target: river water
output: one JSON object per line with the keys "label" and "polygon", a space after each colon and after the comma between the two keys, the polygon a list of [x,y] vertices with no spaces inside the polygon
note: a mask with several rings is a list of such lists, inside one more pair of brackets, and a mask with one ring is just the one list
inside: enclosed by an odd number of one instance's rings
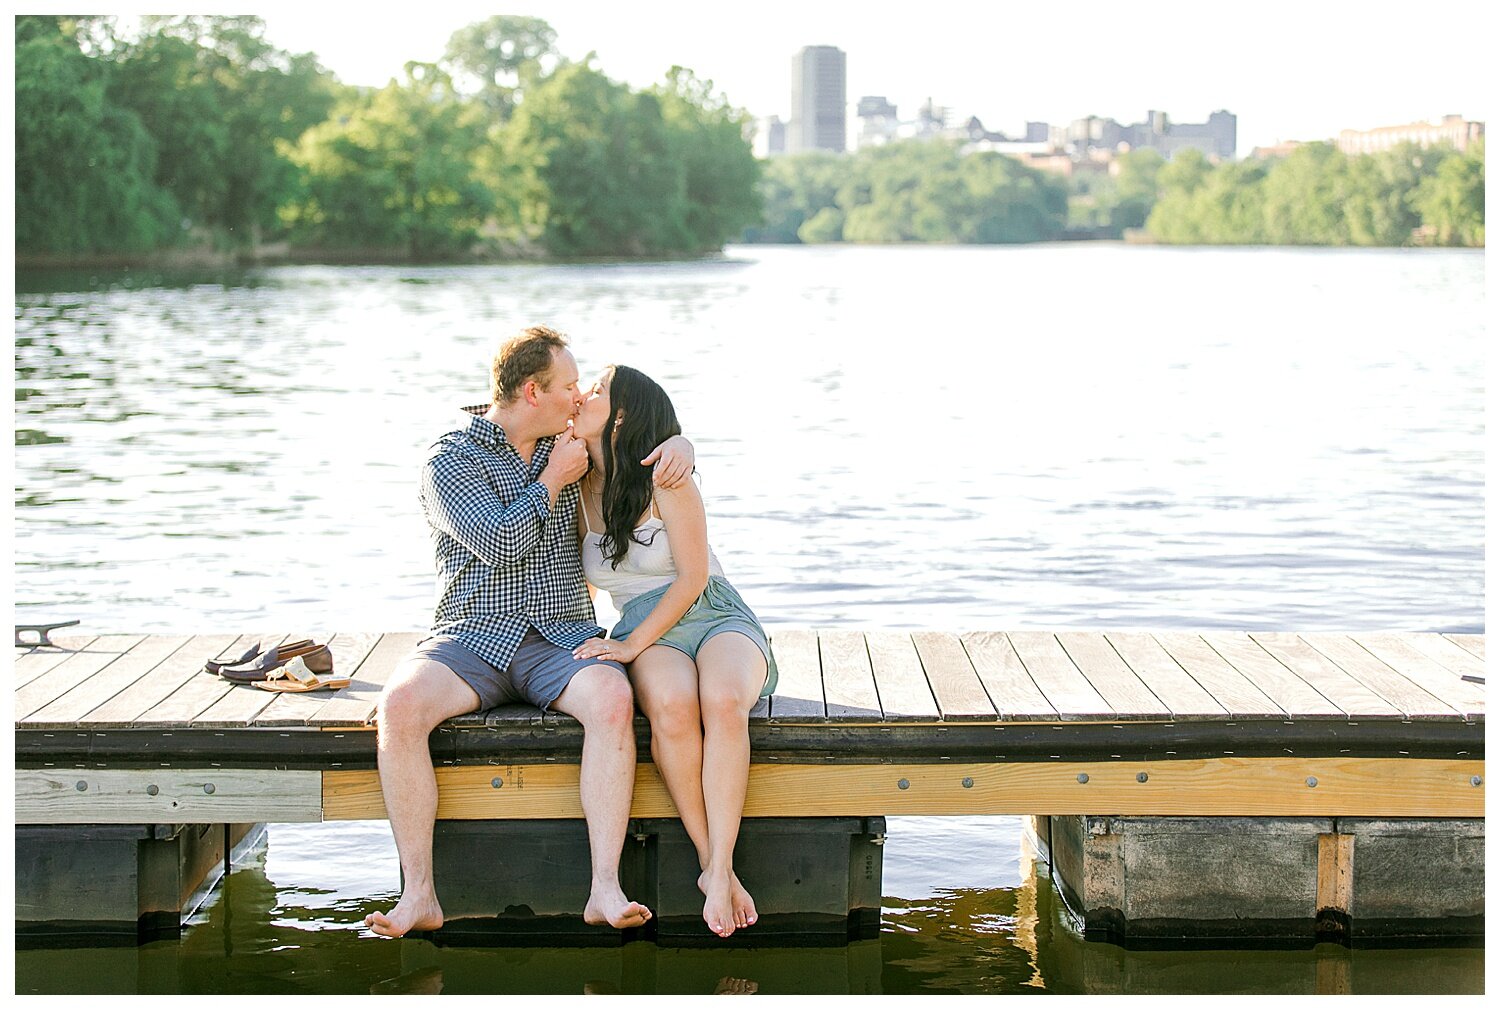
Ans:
{"label": "river water", "polygon": [[[123,273],[18,275],[16,303],[16,621],[81,619],[83,631],[403,630],[423,627],[432,601],[431,559],[413,482],[424,447],[455,424],[455,408],[486,399],[487,362],[501,336],[536,321],[568,331],[585,375],[618,360],[653,374],[668,390],[697,449],[713,544],[731,578],[769,627],[1306,629],[1483,631],[1484,260],[1482,251],[1182,249],[1086,244],[1024,247],[730,248],[722,258],[690,263],[431,267],[285,267],[200,276]],[[707,992],[724,982],[765,992],[1480,991],[1481,951],[1137,952],[1078,941],[1067,929],[1045,873],[1028,859],[1018,818],[904,819],[890,820],[882,938],[830,951],[462,950],[371,940],[352,924],[397,893],[395,852],[384,824],[277,825],[182,938],[127,950],[18,951],[18,991],[548,991]]]}

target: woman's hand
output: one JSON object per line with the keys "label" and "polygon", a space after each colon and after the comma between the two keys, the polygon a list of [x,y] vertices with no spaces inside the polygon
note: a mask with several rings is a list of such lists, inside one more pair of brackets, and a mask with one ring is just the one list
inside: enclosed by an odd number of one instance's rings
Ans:
{"label": "woman's hand", "polygon": [[610,660],[623,664],[627,664],[635,660],[641,650],[632,648],[628,642],[595,637],[588,640],[573,650],[574,659],[599,659]]}

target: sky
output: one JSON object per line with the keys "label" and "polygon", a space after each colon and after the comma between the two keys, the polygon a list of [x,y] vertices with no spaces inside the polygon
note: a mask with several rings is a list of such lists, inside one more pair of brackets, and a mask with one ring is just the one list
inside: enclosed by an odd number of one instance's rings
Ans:
{"label": "sky", "polygon": [[[1256,4],[1067,0],[1063,3],[937,0],[898,4],[770,0],[732,5],[703,0],[624,3],[595,0],[541,0],[512,7],[440,2],[363,8],[263,2],[247,8],[266,19],[268,39],[284,49],[313,52],[347,84],[384,85],[409,60],[436,61],[454,30],[500,11],[543,17],[558,31],[558,49],[575,60],[594,50],[601,70],[638,88],[653,84],[674,64],[686,65],[755,116],[789,116],[791,56],[803,45],[836,45],[847,53],[849,103],[864,95],[884,95],[909,119],[928,97],[963,120],[976,114],[989,128],[1018,133],[1028,119],[1062,124],[1089,114],[1135,123],[1155,108],[1179,122],[1200,122],[1216,108],[1237,113],[1241,155],[1257,145],[1334,137],[1340,130],[1436,119],[1451,113],[1486,120],[1490,101],[1483,68],[1491,62],[1483,5],[1472,0],[1425,0],[1420,4],[1333,0],[1265,0]],[[198,4],[170,10],[243,12],[247,9]]]}

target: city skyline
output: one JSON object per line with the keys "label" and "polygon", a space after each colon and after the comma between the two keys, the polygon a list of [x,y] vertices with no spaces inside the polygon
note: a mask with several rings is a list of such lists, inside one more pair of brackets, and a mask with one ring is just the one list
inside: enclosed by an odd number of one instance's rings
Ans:
{"label": "city skyline", "polygon": [[[847,53],[849,112],[862,95],[884,95],[907,115],[928,98],[964,119],[976,115],[991,129],[1017,134],[1028,120],[1064,124],[1089,115],[1132,123],[1150,109],[1166,110],[1175,121],[1201,121],[1217,109],[1231,109],[1239,118],[1238,155],[1281,141],[1335,139],[1341,131],[1437,119],[1455,113],[1472,120],[1488,120],[1489,91],[1482,77],[1487,55],[1481,31],[1440,30],[1477,24],[1481,7],[1468,0],[1438,0],[1423,7],[1425,21],[1441,39],[1441,59],[1415,59],[1412,26],[1374,17],[1356,4],[1267,3],[1249,20],[1185,4],[1164,3],[1128,13],[1103,4],[1080,2],[1061,15],[1043,10],[980,10],[941,0],[922,6],[922,23],[843,5],[800,5],[770,0],[727,27],[715,9],[670,0],[626,9],[589,0],[547,0],[514,10],[546,19],[557,31],[559,51],[574,60],[596,51],[602,71],[637,88],[657,83],[673,63],[689,67],[753,116],[791,118],[788,60],[805,46],[833,45]],[[424,4],[420,20],[353,19],[321,9],[262,3],[250,10],[266,19],[268,40],[284,49],[312,52],[345,83],[381,87],[409,60],[436,61],[454,30],[494,13],[479,3]]]}

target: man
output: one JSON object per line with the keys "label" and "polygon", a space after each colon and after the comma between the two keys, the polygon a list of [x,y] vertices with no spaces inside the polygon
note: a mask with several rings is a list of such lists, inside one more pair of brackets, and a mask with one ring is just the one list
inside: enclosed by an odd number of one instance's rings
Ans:
{"label": "man", "polygon": [[[403,895],[391,912],[367,915],[366,925],[385,937],[441,927],[444,918],[432,881],[432,837],[438,793],[427,740],[432,729],[448,718],[509,701],[525,701],[573,715],[585,728],[579,788],[589,836],[593,877],[584,920],[624,928],[643,924],[652,913],[622,893],[618,872],[635,774],[634,701],[622,665],[611,661],[572,658],[573,647],[601,635],[582,575],[577,532],[578,482],[588,467],[587,449],[569,427],[583,402],[576,362],[558,332],[538,325],[503,344],[492,364],[491,405],[436,443],[423,469],[420,499],[433,536],[440,587],[432,634],[395,671],[378,704],[378,762],[383,792],[404,875]],[[658,463],[657,483],[674,487],[692,471],[692,446],[679,436],[657,448],[643,463]]]}

